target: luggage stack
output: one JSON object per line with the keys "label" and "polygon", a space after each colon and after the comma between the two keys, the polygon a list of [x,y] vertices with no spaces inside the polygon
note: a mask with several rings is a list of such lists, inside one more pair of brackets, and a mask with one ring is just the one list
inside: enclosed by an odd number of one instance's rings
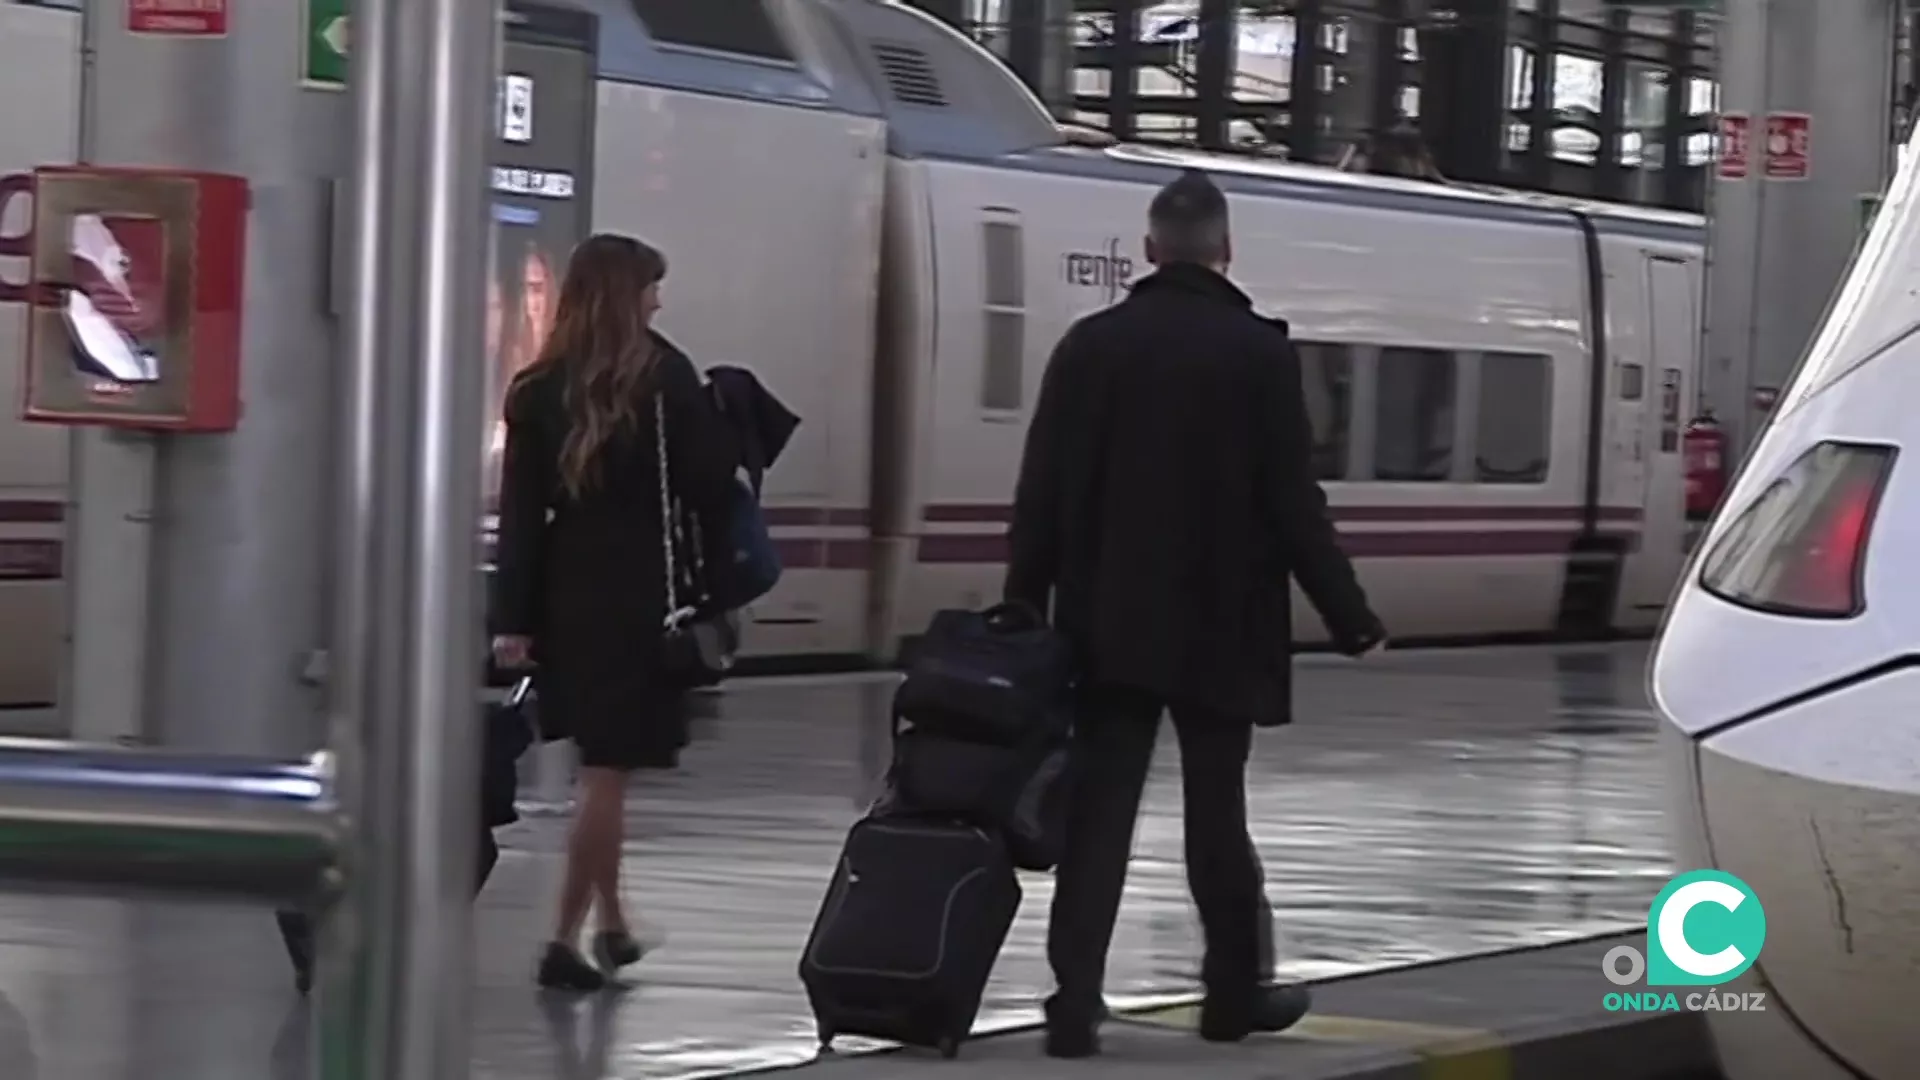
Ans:
{"label": "luggage stack", "polygon": [[1048,870],[1057,863],[1064,838],[1071,726],[1071,665],[1066,643],[1028,608],[1006,605],[983,612],[945,611],[936,615],[895,698],[893,756],[886,791],[850,833],[799,967],[825,1049],[839,1033],[932,1047],[952,1058],[972,1028],[993,966],[1023,896],[1015,870]]}

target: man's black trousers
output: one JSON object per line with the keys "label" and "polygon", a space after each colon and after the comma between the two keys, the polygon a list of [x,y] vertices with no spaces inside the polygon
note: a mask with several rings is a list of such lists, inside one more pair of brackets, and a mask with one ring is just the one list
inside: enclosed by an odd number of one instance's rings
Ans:
{"label": "man's black trousers", "polygon": [[1253,731],[1251,722],[1128,688],[1098,687],[1084,692],[1076,719],[1074,777],[1065,856],[1057,868],[1047,952],[1059,989],[1051,1008],[1058,1015],[1091,1018],[1099,1014],[1106,961],[1127,872],[1135,824],[1163,712],[1169,713],[1181,748],[1185,857],[1189,886],[1200,915],[1206,945],[1201,977],[1209,996],[1230,1009],[1251,1002],[1256,986],[1272,972],[1271,913],[1264,896],[1263,876],[1247,827],[1245,774]]}

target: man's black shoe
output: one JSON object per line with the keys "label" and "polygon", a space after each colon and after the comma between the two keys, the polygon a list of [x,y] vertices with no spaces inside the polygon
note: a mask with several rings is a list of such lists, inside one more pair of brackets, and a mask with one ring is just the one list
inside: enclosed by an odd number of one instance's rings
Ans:
{"label": "man's black shoe", "polygon": [[1049,1023],[1046,1029],[1044,1051],[1048,1057],[1064,1059],[1081,1059],[1097,1056],[1101,1049],[1097,1026],[1092,1024],[1063,1024]]}
{"label": "man's black shoe", "polygon": [[1099,1027],[1106,1014],[1105,1005],[1089,1014],[1081,1010],[1063,1008],[1056,1000],[1049,999],[1045,1005],[1046,1024],[1044,1051],[1049,1058],[1078,1059],[1096,1056],[1100,1053]]}
{"label": "man's black shoe", "polygon": [[1238,1042],[1252,1034],[1281,1032],[1293,1026],[1307,1014],[1311,1007],[1311,993],[1305,986],[1297,984],[1260,986],[1251,1002],[1243,1007],[1210,997],[1202,1002],[1199,1029],[1202,1038],[1213,1042]]}

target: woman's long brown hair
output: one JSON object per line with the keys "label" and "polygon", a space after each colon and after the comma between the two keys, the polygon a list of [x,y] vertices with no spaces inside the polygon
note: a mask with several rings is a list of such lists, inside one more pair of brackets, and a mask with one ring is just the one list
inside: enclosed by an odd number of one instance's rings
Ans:
{"label": "woman's long brown hair", "polygon": [[643,299],[647,289],[664,279],[667,264],[661,252],[631,237],[599,233],[578,246],[569,262],[554,319],[554,326],[529,374],[554,369],[563,380],[563,400],[570,422],[559,456],[559,475],[568,494],[576,498],[595,484],[599,454],[616,434],[633,428],[658,360]]}

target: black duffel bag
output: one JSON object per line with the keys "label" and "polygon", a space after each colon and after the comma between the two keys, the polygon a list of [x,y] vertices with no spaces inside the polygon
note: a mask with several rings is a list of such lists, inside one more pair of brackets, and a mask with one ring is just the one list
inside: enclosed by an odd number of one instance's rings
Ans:
{"label": "black duffel bag", "polygon": [[911,724],[918,733],[1005,747],[1023,745],[1043,733],[1063,733],[1068,722],[1073,673],[1069,645],[1035,610],[1023,604],[1008,603],[982,611],[948,610],[938,612],[915,650],[904,681],[895,693],[893,714]]}
{"label": "black duffel bag", "polygon": [[956,818],[996,832],[1004,838],[1011,858],[1019,869],[1042,871],[1052,869],[1060,859],[1065,839],[1071,769],[1070,746],[1066,733],[1043,732],[1020,745],[1010,747],[948,738],[896,722],[892,760],[885,791],[872,810],[882,816],[905,814]]}

